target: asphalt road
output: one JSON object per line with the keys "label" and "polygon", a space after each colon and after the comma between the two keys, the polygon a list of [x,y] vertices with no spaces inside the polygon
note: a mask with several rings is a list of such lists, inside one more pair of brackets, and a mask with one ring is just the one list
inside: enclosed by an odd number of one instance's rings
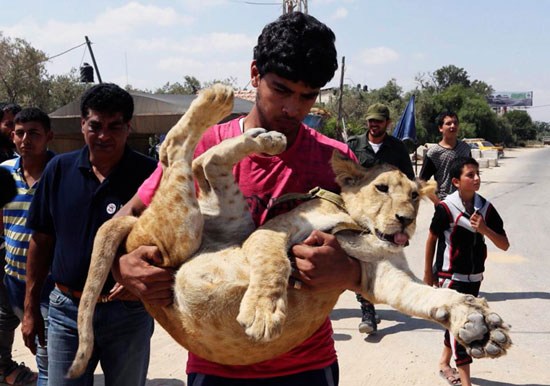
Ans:
{"label": "asphalt road", "polygon": [[[499,167],[482,170],[482,184],[480,193],[493,203],[503,218],[511,246],[507,252],[500,251],[490,244],[485,279],[481,288],[482,295],[489,301],[491,308],[500,314],[506,322],[512,325],[511,336],[514,344],[507,355],[501,358],[475,360],[472,366],[473,384],[481,386],[535,386],[550,385],[550,258],[547,247],[550,236],[550,147],[536,149],[506,150],[506,157],[501,160]],[[364,336],[356,330],[361,314],[354,294],[345,292],[331,315],[340,366],[340,386],[446,385],[437,373],[443,338],[443,329],[434,323],[404,315],[386,306],[376,307],[382,319],[377,335]],[[152,341],[152,349],[147,386],[185,386],[185,365],[187,358],[185,350],[179,346],[157,325]],[[423,270],[424,245],[434,206],[426,201],[421,204],[416,234],[407,250],[408,261],[413,271],[420,277]],[[14,359],[25,362],[36,370],[35,360],[23,345],[18,331],[13,351]],[[96,385],[104,385],[99,366],[94,380]]]}

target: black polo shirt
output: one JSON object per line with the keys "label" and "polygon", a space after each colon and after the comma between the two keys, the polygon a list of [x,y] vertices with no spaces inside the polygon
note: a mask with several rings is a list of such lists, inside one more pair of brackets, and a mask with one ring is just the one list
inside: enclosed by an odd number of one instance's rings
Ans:
{"label": "black polo shirt", "polygon": [[348,146],[351,148],[357,157],[360,164],[365,167],[371,167],[376,164],[381,162],[390,164],[395,166],[410,179],[413,180],[415,176],[407,148],[402,141],[388,134],[385,135],[379,150],[375,153],[368,140],[367,133],[350,137],[347,141]]}
{"label": "black polo shirt", "polygon": [[[42,175],[29,210],[27,226],[33,230],[55,236],[55,249],[51,271],[54,281],[81,292],[85,283],[89,267],[94,237],[99,227],[113,216],[135,193],[144,180],[153,172],[156,166],[156,161],[126,147],[122,159],[109,176],[101,184],[93,172],[89,159],[89,150],[86,145],[81,150],[59,155],[49,162]],[[103,292],[106,293],[115,283],[110,274]]]}

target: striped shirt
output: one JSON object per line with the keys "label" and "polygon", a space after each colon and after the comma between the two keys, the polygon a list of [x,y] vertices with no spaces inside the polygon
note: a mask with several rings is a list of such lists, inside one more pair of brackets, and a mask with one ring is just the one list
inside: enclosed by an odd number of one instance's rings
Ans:
{"label": "striped shirt", "polygon": [[[6,258],[5,273],[21,281],[26,281],[26,258],[30,239],[32,234],[32,230],[26,227],[27,215],[38,181],[38,179],[31,188],[28,186],[24,177],[24,172],[21,166],[21,156],[4,162],[0,166],[10,171],[16,183],[17,193],[13,201],[5,205],[3,209],[3,221],[5,245],[5,260]],[[49,159],[53,157],[54,153],[48,152]]]}
{"label": "striped shirt", "polygon": [[471,157],[471,150],[468,144],[459,140],[453,149],[447,149],[438,144],[433,146],[428,149],[427,155],[425,160],[423,160],[423,165],[419,175],[421,179],[428,181],[433,175],[438,185],[438,195],[441,200],[445,199],[446,196],[456,191],[456,187],[452,184],[449,172],[450,172],[449,167],[452,160],[461,157]]}

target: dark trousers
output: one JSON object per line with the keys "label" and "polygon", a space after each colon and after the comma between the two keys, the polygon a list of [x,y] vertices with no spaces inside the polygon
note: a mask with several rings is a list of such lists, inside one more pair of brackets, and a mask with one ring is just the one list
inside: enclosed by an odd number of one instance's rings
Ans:
{"label": "dark trousers", "polygon": [[[463,366],[472,363],[472,357],[467,354],[465,347],[459,344],[451,335],[447,329],[444,336],[444,345],[451,348],[456,365],[457,366]],[[455,290],[460,293],[473,295],[477,297],[479,293],[481,282],[463,282],[446,279],[443,279],[439,281],[440,288],[449,288]]]}
{"label": "dark trousers", "polygon": [[339,381],[339,373],[338,362],[336,361],[331,365],[319,370],[313,370],[295,374],[277,377],[249,379],[239,378],[230,378],[194,373],[188,374],[188,386],[307,386],[337,386]]}

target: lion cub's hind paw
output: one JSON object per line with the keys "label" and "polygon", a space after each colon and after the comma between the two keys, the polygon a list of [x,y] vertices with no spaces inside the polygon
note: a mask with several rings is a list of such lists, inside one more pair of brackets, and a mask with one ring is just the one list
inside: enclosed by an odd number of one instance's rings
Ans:
{"label": "lion cub's hind paw", "polygon": [[237,317],[239,324],[245,329],[245,333],[254,341],[268,342],[277,338],[281,335],[283,326],[286,319],[286,301],[282,298],[273,299],[272,297],[259,295],[249,296],[246,293],[241,302],[240,311]]}
{"label": "lion cub's hind paw", "polygon": [[220,84],[215,84],[211,87],[200,91],[197,102],[200,106],[201,114],[206,117],[211,117],[216,122],[230,114],[233,108],[233,102],[234,98],[233,89],[228,86]]}

